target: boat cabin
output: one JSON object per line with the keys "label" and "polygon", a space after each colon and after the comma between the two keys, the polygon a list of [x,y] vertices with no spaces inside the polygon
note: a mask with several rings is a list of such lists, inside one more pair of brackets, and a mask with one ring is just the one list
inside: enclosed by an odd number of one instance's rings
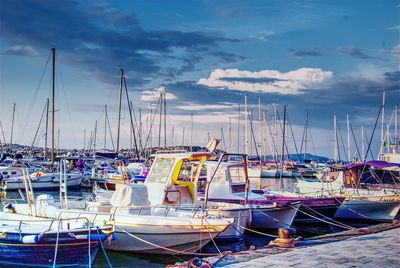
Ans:
{"label": "boat cabin", "polygon": [[147,187],[148,191],[149,201],[153,204],[177,205],[182,204],[195,204],[197,199],[197,182],[204,162],[211,157],[211,153],[205,152],[173,153],[161,153],[154,155],[154,160],[145,182],[144,183]]}

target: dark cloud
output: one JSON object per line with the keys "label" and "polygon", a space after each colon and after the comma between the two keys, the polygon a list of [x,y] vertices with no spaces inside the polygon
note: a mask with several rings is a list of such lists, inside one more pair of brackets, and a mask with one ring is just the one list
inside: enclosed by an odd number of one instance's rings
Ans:
{"label": "dark cloud", "polygon": [[364,49],[353,47],[339,47],[338,46],[337,51],[343,54],[348,55],[355,58],[364,59],[370,59],[371,57],[367,54],[366,54]]}
{"label": "dark cloud", "polygon": [[300,57],[313,56],[321,56],[323,55],[321,51],[319,50],[314,49],[310,50],[306,50],[294,49],[290,48],[289,51],[290,51],[292,55]]}
{"label": "dark cloud", "polygon": [[386,80],[394,82],[400,82],[400,71],[396,71],[392,72],[388,72],[384,73],[384,76]]}
{"label": "dark cloud", "polygon": [[36,1],[15,1],[5,0],[0,3],[0,20],[2,37],[10,47],[1,52],[6,53],[14,53],[10,48],[17,46],[23,47],[27,44],[39,52],[47,54],[51,46],[55,45],[62,56],[63,61],[80,69],[87,75],[105,82],[114,82],[118,72],[118,66],[123,65],[130,77],[137,77],[135,83],[143,84],[155,77],[167,79],[188,71],[194,70],[199,56],[189,58],[184,54],[180,60],[181,66],[177,66],[174,73],[165,61],[175,53],[175,49],[179,49],[182,54],[195,50],[201,55],[205,55],[211,50],[215,50],[220,42],[236,42],[237,40],[224,37],[216,33],[196,31],[185,32],[170,30],[146,31],[140,24],[134,14],[125,14],[105,3],[91,3],[75,1],[54,1],[50,0]]}
{"label": "dark cloud", "polygon": [[238,62],[246,59],[246,57],[238,55],[232,53],[222,52],[210,52],[209,55],[219,58],[221,61],[222,59],[222,63],[227,63],[229,64]]}

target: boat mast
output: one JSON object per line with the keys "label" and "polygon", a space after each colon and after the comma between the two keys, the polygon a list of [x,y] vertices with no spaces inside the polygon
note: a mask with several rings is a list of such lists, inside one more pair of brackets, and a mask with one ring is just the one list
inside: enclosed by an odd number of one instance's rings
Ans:
{"label": "boat mast", "polygon": [[349,116],[347,113],[346,117],[347,127],[347,161],[350,162],[351,160],[351,156],[350,139],[350,123]]}
{"label": "boat mast", "polygon": [[363,162],[365,161],[365,157],[364,152],[365,154],[364,143],[364,128],[362,124],[361,129],[361,151],[362,149],[361,161]]}
{"label": "boat mast", "polygon": [[398,106],[395,106],[395,124],[394,128],[395,126],[394,138],[394,142],[395,144],[393,150],[394,150],[393,153],[397,153],[398,145],[399,145],[398,138]]}
{"label": "boat mast", "polygon": [[97,120],[95,120],[95,126],[94,133],[93,148],[93,157],[95,157],[96,146],[97,130]]}
{"label": "boat mast", "polygon": [[304,149],[305,147],[304,152],[304,156],[303,160],[306,160],[307,149],[308,135],[308,110],[306,110],[306,115],[305,130],[305,134],[304,147],[305,145]]}
{"label": "boat mast", "polygon": [[334,114],[333,121],[333,159],[336,164],[338,161],[338,151],[337,134],[337,123],[336,114]]}
{"label": "boat mast", "polygon": [[167,145],[167,124],[166,126],[167,122],[167,115],[166,104],[167,106],[166,99],[166,92],[164,92],[164,107],[163,105],[164,111],[164,147],[168,146]]}
{"label": "boat mast", "polygon": [[171,131],[171,144],[173,148],[174,145],[174,126],[172,126]]}
{"label": "boat mast", "polygon": [[160,91],[160,104],[159,121],[159,125],[158,142],[158,146],[160,149],[161,145],[161,135],[162,121],[163,99],[163,93],[164,92]]}
{"label": "boat mast", "polygon": [[229,152],[233,151],[232,150],[232,122],[231,122],[232,120],[231,119],[233,118],[229,117],[229,142],[228,146],[229,148]]}
{"label": "boat mast", "polygon": [[280,181],[280,190],[283,191],[283,182],[282,178],[284,166],[284,162],[285,148],[285,142],[286,124],[286,111],[287,107],[288,106],[284,105],[284,116],[283,125],[282,136],[283,134],[282,141],[282,149],[281,164]]}
{"label": "boat mast", "polygon": [[194,127],[193,120],[193,111],[191,114],[191,140],[190,142],[191,146],[191,150],[189,151],[193,151],[193,125]]}
{"label": "boat mast", "polygon": [[385,91],[383,91],[382,102],[382,106],[381,123],[381,135],[380,150],[380,154],[377,158],[383,160],[382,153],[383,153],[384,139],[385,139],[384,134],[384,114],[385,96]]}
{"label": "boat mast", "polygon": [[238,104],[238,108],[237,121],[237,151],[239,154],[240,150],[240,122],[241,124],[240,119],[241,119],[240,116],[240,104]]}
{"label": "boat mast", "polygon": [[54,46],[52,49],[52,144],[51,159],[51,163],[52,171],[54,171],[54,167],[55,141],[55,58],[56,50]]}
{"label": "boat mast", "polygon": [[122,100],[123,88],[123,84],[124,70],[121,66],[120,70],[121,74],[120,75],[120,87],[119,102],[118,115],[117,132],[117,140],[116,149],[117,153],[119,152],[120,138],[120,129],[121,111]]}
{"label": "boat mast", "polygon": [[266,161],[267,157],[267,114],[265,110],[263,113],[264,129],[263,147],[263,160]]}
{"label": "boat mast", "polygon": [[15,113],[16,103],[13,103],[13,107],[12,120],[11,132],[10,141],[10,149],[12,148],[13,138],[14,121],[15,117]]}
{"label": "boat mast", "polygon": [[107,105],[105,105],[105,113],[104,124],[105,128],[104,131],[104,149],[106,149],[106,145],[107,133]]}
{"label": "boat mast", "polygon": [[[259,141],[258,141],[261,149],[262,139],[262,134],[261,129],[262,131],[261,124],[262,120],[261,115],[262,117],[261,112],[262,108],[261,103],[261,96],[259,96],[258,109],[258,127]],[[257,142],[256,145],[257,147]],[[261,161],[261,158],[260,159]]]}
{"label": "boat mast", "polygon": [[46,158],[47,154],[47,150],[48,134],[48,123],[49,107],[49,98],[47,98],[46,107],[46,116],[45,133],[45,139],[44,154],[44,158]]}
{"label": "boat mast", "polygon": [[245,96],[245,153],[248,157],[248,147],[249,143],[248,138],[248,118],[247,101],[247,93]]}

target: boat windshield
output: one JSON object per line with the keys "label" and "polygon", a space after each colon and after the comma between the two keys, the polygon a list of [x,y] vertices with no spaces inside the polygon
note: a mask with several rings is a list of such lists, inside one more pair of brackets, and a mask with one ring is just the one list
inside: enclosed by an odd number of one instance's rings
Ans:
{"label": "boat windshield", "polygon": [[231,166],[230,168],[229,166],[229,171],[232,183],[236,184],[237,183],[245,183],[245,180],[244,167],[240,166]]}
{"label": "boat windshield", "polygon": [[154,183],[166,183],[173,167],[175,160],[174,158],[156,158],[153,164],[152,170],[146,180],[147,182]]}

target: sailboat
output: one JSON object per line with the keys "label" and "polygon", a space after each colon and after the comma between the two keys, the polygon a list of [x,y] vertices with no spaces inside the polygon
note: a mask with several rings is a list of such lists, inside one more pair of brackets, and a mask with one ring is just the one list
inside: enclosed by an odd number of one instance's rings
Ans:
{"label": "sailboat", "polygon": [[[51,110],[52,118],[52,124],[51,139],[52,143],[51,154],[51,168],[50,172],[43,170],[30,170],[35,172],[31,173],[25,169],[26,165],[22,166],[18,163],[11,165],[19,167],[19,171],[15,172],[15,176],[11,176],[8,178],[3,179],[5,186],[6,190],[13,190],[24,189],[24,176],[30,176],[32,183],[32,188],[39,190],[45,190],[56,189],[59,187],[60,175],[61,171],[55,173],[55,145],[54,141],[55,135],[54,136],[55,126],[55,68],[56,50],[53,46],[52,51],[52,112]],[[66,173],[64,170],[64,173],[67,179],[67,187],[80,187],[82,181],[82,177],[80,174],[72,173]],[[21,174],[23,170],[27,174]],[[47,148],[47,141],[45,146]]]}

